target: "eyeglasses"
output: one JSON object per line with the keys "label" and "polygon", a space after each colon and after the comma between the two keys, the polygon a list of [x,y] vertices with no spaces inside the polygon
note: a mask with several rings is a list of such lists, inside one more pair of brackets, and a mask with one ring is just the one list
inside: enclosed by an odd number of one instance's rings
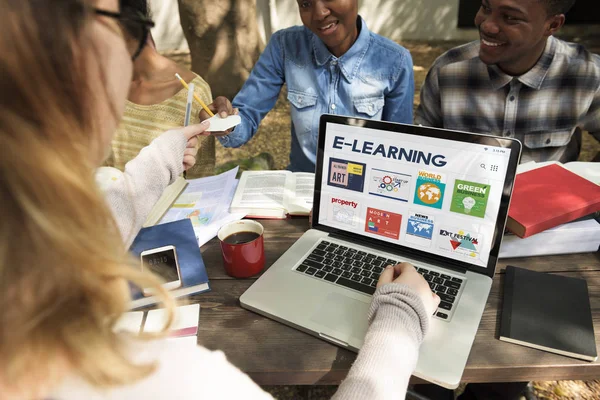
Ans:
{"label": "eyeglasses", "polygon": [[141,14],[136,12],[134,15],[125,15],[122,13],[118,13],[94,8],[93,12],[98,15],[112,18],[118,21],[124,33],[125,37],[132,36],[134,45],[127,45],[128,50],[131,55],[132,60],[134,60],[139,56],[147,42],[150,28],[154,27],[155,23]]}

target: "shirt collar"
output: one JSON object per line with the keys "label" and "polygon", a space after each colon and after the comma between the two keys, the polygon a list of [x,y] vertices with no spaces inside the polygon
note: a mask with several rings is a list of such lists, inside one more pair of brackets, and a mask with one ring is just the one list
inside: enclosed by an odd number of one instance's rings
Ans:
{"label": "shirt collar", "polygon": [[370,44],[370,32],[367,27],[366,23],[359,15],[358,22],[360,25],[360,32],[356,40],[349,50],[338,59],[329,51],[325,45],[316,35],[311,32],[315,59],[317,65],[321,66],[330,61],[336,60],[339,64],[343,75],[348,81],[352,81],[357,72]]}
{"label": "shirt collar", "polygon": [[523,84],[537,90],[541,88],[543,82],[548,72],[554,57],[556,50],[556,42],[554,37],[550,36],[546,44],[543,54],[535,65],[528,71],[524,74],[518,77],[514,77],[504,73],[497,65],[493,65],[487,66],[492,88],[495,90],[502,88],[513,80],[513,78],[518,80]]}

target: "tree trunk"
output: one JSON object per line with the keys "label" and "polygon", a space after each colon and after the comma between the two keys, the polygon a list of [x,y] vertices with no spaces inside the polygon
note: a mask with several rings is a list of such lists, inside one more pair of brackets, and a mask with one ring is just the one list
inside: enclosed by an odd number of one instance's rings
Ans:
{"label": "tree trunk", "polygon": [[182,27],[190,49],[192,61],[192,70],[203,77],[210,84],[213,96],[225,96],[232,99],[246,80],[260,53],[261,43],[258,31],[256,12],[256,0],[221,0],[217,1],[197,0],[178,0]]}

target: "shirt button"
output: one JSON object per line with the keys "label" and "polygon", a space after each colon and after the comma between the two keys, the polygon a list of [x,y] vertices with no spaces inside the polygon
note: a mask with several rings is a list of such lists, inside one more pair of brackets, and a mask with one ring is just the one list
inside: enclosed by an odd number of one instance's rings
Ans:
{"label": "shirt button", "polygon": [[303,97],[298,97],[298,102],[301,103],[303,102]]}
{"label": "shirt button", "polygon": [[374,107],[373,104],[370,104],[368,107],[369,110],[372,111]]}
{"label": "shirt button", "polygon": [[331,104],[331,109],[334,110],[336,109],[336,105],[335,104]]}
{"label": "shirt button", "polygon": [[337,61],[336,60],[332,60],[331,64],[332,66],[336,66],[337,65]]}
{"label": "shirt button", "polygon": [[545,142],[546,144],[550,144],[551,143],[551,139],[549,137]]}
{"label": "shirt button", "polygon": [[514,101],[515,100],[515,96],[510,96],[510,101]]}

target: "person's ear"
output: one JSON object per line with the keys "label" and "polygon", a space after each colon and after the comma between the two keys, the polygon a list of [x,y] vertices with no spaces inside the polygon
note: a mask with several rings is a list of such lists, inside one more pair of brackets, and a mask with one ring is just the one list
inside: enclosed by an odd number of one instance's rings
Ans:
{"label": "person's ear", "polygon": [[549,18],[549,20],[545,34],[548,36],[554,35],[564,24],[565,22],[565,15],[563,14],[558,14],[560,15],[555,15]]}

